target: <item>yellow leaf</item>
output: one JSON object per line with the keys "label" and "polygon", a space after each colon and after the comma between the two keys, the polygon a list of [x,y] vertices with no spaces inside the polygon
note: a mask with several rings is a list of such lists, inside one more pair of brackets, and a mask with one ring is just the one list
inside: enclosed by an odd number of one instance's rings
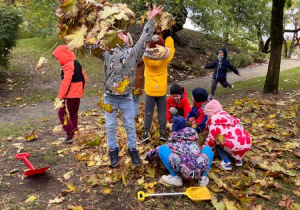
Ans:
{"label": "yellow leaf", "polygon": [[144,183],[144,177],[141,178],[137,180],[138,185],[140,185]]}
{"label": "yellow leaf", "polygon": [[231,210],[238,210],[236,207],[236,203],[233,201],[231,201],[226,198],[224,198],[223,201],[225,203],[226,207],[226,209]]}
{"label": "yellow leaf", "polygon": [[19,101],[23,99],[24,98],[18,97],[14,99],[17,101]]}
{"label": "yellow leaf", "polygon": [[53,133],[58,133],[62,132],[62,126],[60,125],[56,125],[58,126],[54,126],[53,131]]}
{"label": "yellow leaf", "polygon": [[71,184],[67,184],[68,189],[67,192],[72,192],[76,190],[76,187]]}
{"label": "yellow leaf", "polygon": [[49,200],[49,204],[58,203],[60,203],[64,201],[65,199],[65,197],[61,196],[56,197],[55,199],[51,200]]}
{"label": "yellow leaf", "polygon": [[34,130],[32,130],[30,135],[27,135],[26,138],[27,141],[31,141],[36,139],[36,137],[34,133]]}
{"label": "yellow leaf", "polygon": [[63,2],[61,6],[64,7],[68,6],[69,5],[73,4],[73,0],[66,0],[68,1],[64,1],[64,4]]}
{"label": "yellow leaf", "polygon": [[272,119],[276,117],[276,114],[270,114],[269,117],[269,119]]}
{"label": "yellow leaf", "polygon": [[104,188],[102,191],[103,194],[110,194],[111,190],[110,188]]}
{"label": "yellow leaf", "polygon": [[37,199],[36,196],[32,195],[30,195],[26,200],[25,202],[28,203],[30,203],[36,200]]}
{"label": "yellow leaf", "polygon": [[85,210],[80,206],[76,206],[68,205],[68,207],[67,205],[68,209],[73,210]]}
{"label": "yellow leaf", "polygon": [[63,153],[63,150],[59,150],[58,149],[57,154],[59,154]]}
{"label": "yellow leaf", "polygon": [[110,104],[104,104],[104,106],[103,106],[105,111],[109,113],[113,113],[114,109],[113,110],[114,106]]}
{"label": "yellow leaf", "polygon": [[55,98],[54,105],[55,109],[58,109],[64,106],[63,102],[65,101],[58,99],[60,98]]}
{"label": "yellow leaf", "polygon": [[77,154],[75,157],[76,159],[82,161],[86,161],[88,159],[89,155],[85,153],[79,153],[81,154]]}
{"label": "yellow leaf", "polygon": [[88,164],[88,166],[92,166],[95,165],[95,161],[89,161]]}
{"label": "yellow leaf", "polygon": [[217,137],[217,138],[219,142],[219,143],[224,144],[224,141],[225,137],[224,136],[219,134]]}
{"label": "yellow leaf", "polygon": [[121,82],[119,82],[119,86],[115,87],[114,86],[114,90],[115,92],[120,94],[124,92],[126,88],[130,83],[130,79],[128,77],[124,77],[124,80]]}
{"label": "yellow leaf", "polygon": [[64,179],[66,180],[70,178],[74,173],[73,171],[74,170],[70,171],[64,174]]}
{"label": "yellow leaf", "polygon": [[71,50],[83,47],[84,46],[85,36],[85,35],[87,31],[87,27],[84,25],[82,25],[81,28],[79,28],[74,32],[70,35],[65,36],[64,38],[69,42],[67,46],[70,50]]}
{"label": "yellow leaf", "polygon": [[219,203],[216,197],[214,196],[211,197],[211,202],[216,210],[225,210],[225,203],[221,200]]}
{"label": "yellow leaf", "polygon": [[43,66],[43,64],[47,63],[48,59],[47,59],[44,57],[40,57],[40,58],[37,65],[35,70],[40,70]]}

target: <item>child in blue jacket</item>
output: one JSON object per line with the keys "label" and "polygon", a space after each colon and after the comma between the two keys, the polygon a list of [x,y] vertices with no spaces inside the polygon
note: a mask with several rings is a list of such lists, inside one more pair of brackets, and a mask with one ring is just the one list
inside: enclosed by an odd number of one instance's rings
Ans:
{"label": "child in blue jacket", "polygon": [[214,72],[212,79],[211,92],[209,99],[212,99],[214,96],[217,86],[218,82],[225,88],[230,87],[228,88],[232,88],[232,84],[230,84],[227,80],[226,75],[227,77],[227,68],[228,68],[238,75],[241,76],[238,70],[226,59],[227,57],[227,52],[226,48],[220,48],[218,51],[218,57],[213,64],[205,66],[205,69],[215,69]]}
{"label": "child in blue jacket", "polygon": [[197,132],[198,133],[199,133],[204,130],[204,129],[206,126],[207,116],[204,114],[203,109],[204,105],[207,103],[208,95],[207,91],[204,89],[199,87],[194,89],[193,88],[192,94],[193,106],[186,119]]}

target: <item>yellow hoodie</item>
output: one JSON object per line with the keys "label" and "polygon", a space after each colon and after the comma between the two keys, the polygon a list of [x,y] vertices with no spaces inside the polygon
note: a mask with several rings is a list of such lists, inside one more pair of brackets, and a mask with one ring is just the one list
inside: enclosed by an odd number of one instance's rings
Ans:
{"label": "yellow hoodie", "polygon": [[151,96],[158,97],[166,95],[167,89],[167,76],[168,72],[167,68],[173,57],[175,52],[174,44],[174,40],[170,36],[166,38],[165,43],[165,47],[166,47],[170,50],[170,54],[168,58],[165,59],[155,60],[143,56],[143,58],[145,65],[145,69],[144,73],[145,79],[145,91],[147,95]]}

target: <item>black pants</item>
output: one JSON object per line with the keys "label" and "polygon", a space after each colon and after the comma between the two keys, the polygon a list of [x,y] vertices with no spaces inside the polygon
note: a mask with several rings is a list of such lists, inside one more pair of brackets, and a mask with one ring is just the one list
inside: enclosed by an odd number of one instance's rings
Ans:
{"label": "black pants", "polygon": [[228,88],[232,88],[232,85],[225,79],[226,80],[214,79],[212,80],[211,91],[211,95],[214,95],[217,87],[218,82],[220,82],[221,85],[225,88],[230,87]]}
{"label": "black pants", "polygon": [[144,122],[144,126],[145,132],[150,132],[155,104],[157,105],[158,118],[159,122],[160,132],[165,132],[166,126],[166,96],[156,97],[150,96],[146,94],[145,97],[145,105]]}

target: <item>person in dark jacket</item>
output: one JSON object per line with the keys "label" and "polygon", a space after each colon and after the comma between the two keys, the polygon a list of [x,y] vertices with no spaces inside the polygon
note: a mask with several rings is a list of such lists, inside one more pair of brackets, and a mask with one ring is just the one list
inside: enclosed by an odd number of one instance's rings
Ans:
{"label": "person in dark jacket", "polygon": [[60,45],[54,50],[53,55],[59,62],[62,68],[61,71],[61,77],[62,81],[59,89],[58,98],[63,101],[63,107],[58,109],[58,115],[63,127],[67,134],[67,136],[64,141],[67,143],[72,143],[75,132],[78,132],[78,126],[77,128],[78,120],[78,111],[80,103],[80,99],[83,95],[84,89],[85,89],[86,75],[83,69],[80,64],[76,59],[76,57],[74,53],[68,49],[66,45]]}
{"label": "person in dark jacket", "polygon": [[230,87],[228,88],[232,88],[232,84],[230,84],[227,80],[227,70],[228,68],[233,71],[233,72],[239,76],[241,76],[238,70],[226,59],[227,57],[227,52],[226,48],[220,48],[218,51],[217,56],[218,54],[217,58],[213,64],[205,66],[205,69],[215,69],[214,72],[212,79],[211,92],[209,99],[212,99],[214,96],[217,86],[218,82],[225,88]]}

